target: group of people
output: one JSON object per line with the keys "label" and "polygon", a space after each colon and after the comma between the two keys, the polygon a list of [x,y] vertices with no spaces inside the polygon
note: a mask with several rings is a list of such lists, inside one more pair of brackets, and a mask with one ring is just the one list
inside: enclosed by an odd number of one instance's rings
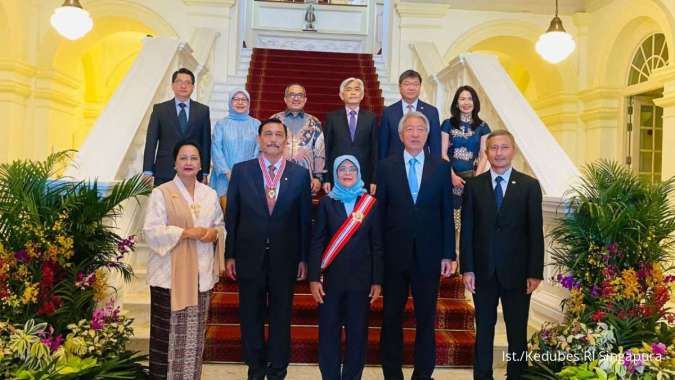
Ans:
{"label": "group of people", "polygon": [[[438,109],[419,100],[422,78],[416,71],[407,70],[399,76],[401,100],[385,108],[378,124],[376,115],[360,106],[366,86],[359,78],[345,78],[338,91],[345,106],[327,114],[324,122],[303,111],[309,95],[300,83],[290,83],[283,92],[286,109],[261,122],[249,115],[251,96],[244,88],[230,92],[228,116],[216,123],[211,134],[208,107],[190,99],[195,77],[188,69],[178,69],[171,78],[175,99],[154,106],[148,127],[143,171],[156,187],[151,193],[143,232],[151,251],[147,276],[151,291],[150,371],[154,379],[199,379],[210,293],[222,270],[239,285],[239,308],[243,357],[248,367],[248,379],[284,379],[290,356],[292,302],[295,282],[308,279],[312,295],[319,306],[319,365],[323,379],[359,380],[365,365],[370,304],[383,296],[383,319],[380,348],[384,379],[403,379],[403,317],[406,301],[412,292],[416,330],[413,379],[431,379],[435,364],[436,309],[440,277],[450,277],[457,269],[457,251],[465,287],[474,294],[476,329],[474,378],[492,379],[492,350],[498,302],[502,302],[511,357],[519,358],[525,350],[530,294],[539,286],[543,273],[542,193],[537,180],[511,167],[516,148],[513,136],[506,130],[493,131],[479,118],[480,104],[476,91],[469,86],[460,86],[453,99],[449,119],[440,124]],[[525,360],[507,363],[508,378],[518,379],[527,365]],[[312,195],[325,191],[312,221]],[[343,325],[347,340],[346,353],[340,352]]]}

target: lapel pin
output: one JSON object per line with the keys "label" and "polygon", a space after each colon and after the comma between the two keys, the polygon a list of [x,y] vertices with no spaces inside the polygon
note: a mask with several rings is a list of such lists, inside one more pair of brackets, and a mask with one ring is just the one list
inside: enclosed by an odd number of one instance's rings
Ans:
{"label": "lapel pin", "polygon": [[284,181],[287,181],[288,180],[287,177],[284,177]]}
{"label": "lapel pin", "polygon": [[513,184],[516,184],[516,181],[514,180],[510,182]]}

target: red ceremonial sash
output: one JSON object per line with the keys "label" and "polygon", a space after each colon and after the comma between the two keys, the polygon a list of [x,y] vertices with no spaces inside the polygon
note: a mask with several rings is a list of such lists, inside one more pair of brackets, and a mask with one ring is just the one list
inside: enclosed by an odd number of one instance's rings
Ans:
{"label": "red ceremonial sash", "polygon": [[368,194],[364,194],[355,206],[353,211],[343,223],[335,234],[322,254],[321,267],[322,273],[326,269],[339,254],[344,246],[348,243],[351,238],[359,229],[363,221],[372,209],[376,202],[376,199]]}

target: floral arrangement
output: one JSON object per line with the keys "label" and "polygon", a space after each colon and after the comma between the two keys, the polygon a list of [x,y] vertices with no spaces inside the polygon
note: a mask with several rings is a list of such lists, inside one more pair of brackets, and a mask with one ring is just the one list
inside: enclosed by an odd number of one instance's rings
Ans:
{"label": "floral arrangement", "polygon": [[150,189],[137,177],[118,183],[105,192],[96,181],[70,181],[56,176],[57,166],[69,158],[70,151],[51,155],[45,162],[21,161],[0,165],[0,377],[9,379],[144,378],[147,372],[141,362],[146,358],[125,350],[125,344],[133,334],[130,320],[121,315],[112,301],[101,306],[115,291],[108,283],[108,277],[115,272],[130,281],[133,272],[123,259],[125,254],[134,250],[135,236],[123,238],[114,233],[111,224],[122,211],[121,202],[148,193]]}
{"label": "floral arrangement", "polygon": [[569,291],[569,297],[562,302],[566,317],[564,323],[544,325],[529,341],[531,363],[528,379],[675,379],[675,315],[665,307],[675,287],[675,277],[666,273],[671,260],[675,227],[675,212],[669,202],[675,179],[653,184],[642,182],[625,167],[613,162],[602,161],[585,168],[585,177],[568,194],[569,210],[552,231],[553,248],[552,261],[559,274],[553,279]]}

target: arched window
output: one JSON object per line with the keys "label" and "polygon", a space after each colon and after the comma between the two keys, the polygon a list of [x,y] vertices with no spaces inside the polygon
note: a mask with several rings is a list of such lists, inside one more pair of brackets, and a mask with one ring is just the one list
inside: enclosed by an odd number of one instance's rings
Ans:
{"label": "arched window", "polygon": [[668,64],[668,48],[666,42],[665,35],[661,33],[655,33],[646,38],[640,45],[633,57],[628,78],[628,85],[630,86],[647,81],[653,71]]}

